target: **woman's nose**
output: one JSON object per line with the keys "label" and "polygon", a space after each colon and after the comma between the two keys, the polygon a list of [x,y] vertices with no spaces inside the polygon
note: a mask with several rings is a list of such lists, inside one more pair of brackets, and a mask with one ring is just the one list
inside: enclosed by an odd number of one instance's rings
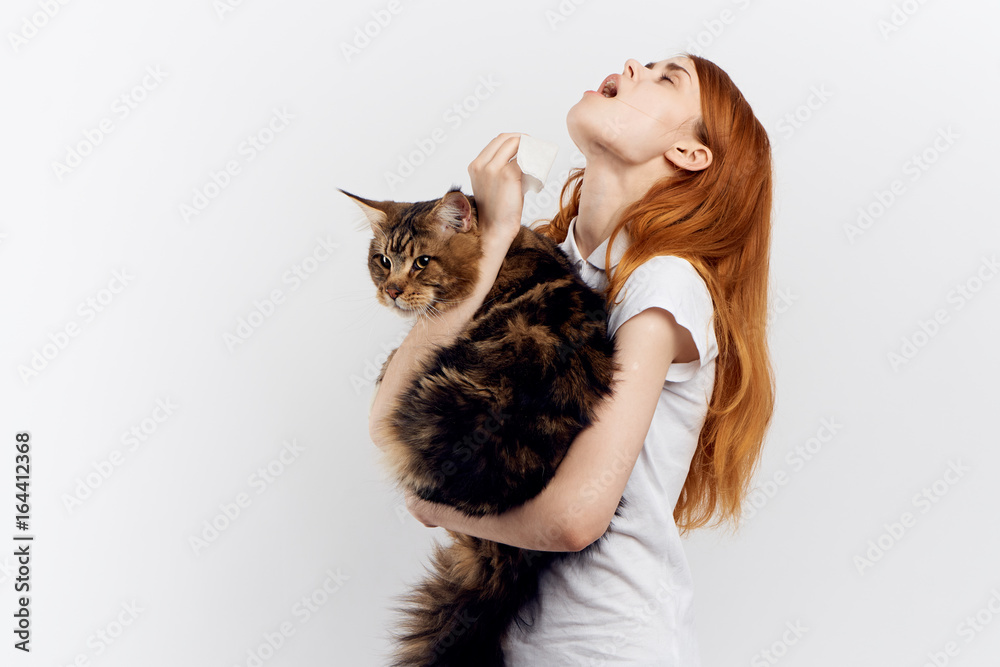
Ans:
{"label": "woman's nose", "polygon": [[623,76],[630,78],[637,78],[640,72],[644,67],[639,61],[633,58],[630,58],[626,60],[623,72]]}

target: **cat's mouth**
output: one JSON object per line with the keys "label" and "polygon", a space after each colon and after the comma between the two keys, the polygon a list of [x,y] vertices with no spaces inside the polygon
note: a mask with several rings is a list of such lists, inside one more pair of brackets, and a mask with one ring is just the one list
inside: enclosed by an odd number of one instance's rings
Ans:
{"label": "cat's mouth", "polygon": [[419,315],[427,312],[430,308],[430,304],[415,305],[403,303],[400,299],[389,299],[392,306],[402,312],[409,315]]}

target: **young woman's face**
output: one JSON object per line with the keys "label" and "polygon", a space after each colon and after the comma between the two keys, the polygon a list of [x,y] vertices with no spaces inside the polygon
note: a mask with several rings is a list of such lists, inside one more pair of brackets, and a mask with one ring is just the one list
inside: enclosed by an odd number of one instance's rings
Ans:
{"label": "young woman's face", "polygon": [[[699,83],[694,64],[689,58],[679,56],[643,66],[636,59],[627,59],[622,74],[613,74],[601,82],[595,82],[595,89],[584,92],[582,99],[568,111],[567,127],[574,142],[587,157],[600,152],[610,152],[626,163],[641,164],[666,153],[680,140],[692,135],[695,121],[701,114]],[[613,98],[604,96],[612,87],[616,88]]]}

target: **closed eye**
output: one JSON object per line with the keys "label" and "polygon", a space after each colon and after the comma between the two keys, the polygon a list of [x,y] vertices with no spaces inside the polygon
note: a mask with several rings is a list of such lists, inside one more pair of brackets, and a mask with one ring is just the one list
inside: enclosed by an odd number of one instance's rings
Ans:
{"label": "closed eye", "polygon": [[[660,79],[661,81],[665,79],[670,81],[672,84],[676,83],[673,78],[665,74],[662,74]],[[650,62],[645,65],[645,67],[651,70],[655,68],[655,62]]]}

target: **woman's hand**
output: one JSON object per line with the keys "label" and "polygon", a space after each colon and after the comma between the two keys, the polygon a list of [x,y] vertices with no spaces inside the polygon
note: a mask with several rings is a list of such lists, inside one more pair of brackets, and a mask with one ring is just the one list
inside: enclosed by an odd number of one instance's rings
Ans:
{"label": "woman's hand", "polygon": [[422,499],[409,489],[405,489],[404,493],[407,510],[411,513],[411,515],[426,526],[431,528],[438,527],[432,517],[431,507],[435,504]]}
{"label": "woman's hand", "polygon": [[478,219],[483,242],[487,244],[498,244],[506,252],[519,230],[524,201],[521,182],[522,173],[514,158],[519,147],[520,133],[502,133],[490,141],[468,167],[477,208]]}

